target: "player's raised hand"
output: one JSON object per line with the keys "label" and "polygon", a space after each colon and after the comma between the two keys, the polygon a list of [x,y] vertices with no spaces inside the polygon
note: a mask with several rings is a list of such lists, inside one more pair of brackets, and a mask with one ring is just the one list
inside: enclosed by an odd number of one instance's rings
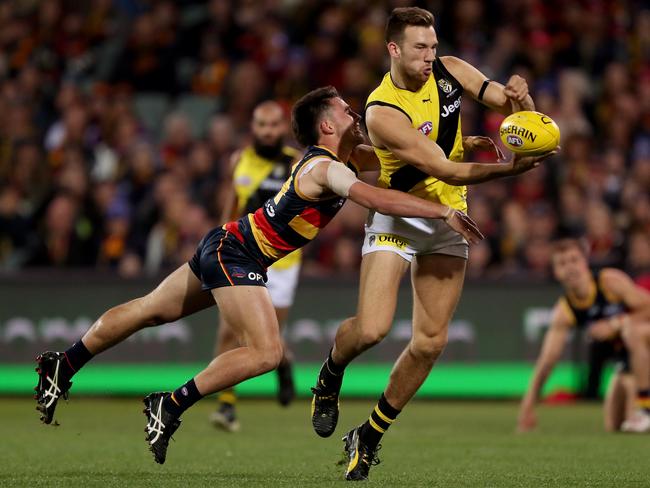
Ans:
{"label": "player's raised hand", "polygon": [[512,75],[504,88],[504,93],[507,98],[516,102],[523,102],[526,98],[529,93],[528,86],[526,80],[522,77],[518,75]]}
{"label": "player's raised hand", "polygon": [[506,158],[501,150],[491,138],[484,136],[468,136],[464,137],[462,141],[464,150],[469,151],[482,150],[494,152],[500,162]]}
{"label": "player's raised hand", "polygon": [[560,148],[558,146],[552,151],[547,152],[540,155],[534,156],[519,155],[515,154],[512,163],[512,175],[518,175],[530,170],[540,165],[542,161],[553,155],[557,154]]}
{"label": "player's raised hand", "polygon": [[457,232],[461,234],[468,242],[475,244],[481,241],[484,237],[477,225],[469,216],[462,212],[454,209],[450,207],[450,211],[447,217],[444,218],[445,222]]}

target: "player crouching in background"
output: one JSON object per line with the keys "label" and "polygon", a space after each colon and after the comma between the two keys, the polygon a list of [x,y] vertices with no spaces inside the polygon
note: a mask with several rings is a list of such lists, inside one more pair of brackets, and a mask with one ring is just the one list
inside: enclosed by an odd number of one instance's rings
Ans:
{"label": "player crouching in background", "polygon": [[565,293],[555,304],[550,327],[547,333],[527,392],[522,401],[518,421],[518,430],[522,433],[536,428],[537,421],[534,409],[546,380],[559,359],[573,327],[584,328],[594,341],[606,342],[611,345],[611,358],[617,362],[617,370],[609,387],[604,406],[604,422],[606,431],[650,432],[650,293],[634,284],[628,275],[618,269],[606,268],[597,273],[590,271],[586,253],[578,240],[564,239],[555,243],[552,256],[552,264],[555,277],[563,286]]}

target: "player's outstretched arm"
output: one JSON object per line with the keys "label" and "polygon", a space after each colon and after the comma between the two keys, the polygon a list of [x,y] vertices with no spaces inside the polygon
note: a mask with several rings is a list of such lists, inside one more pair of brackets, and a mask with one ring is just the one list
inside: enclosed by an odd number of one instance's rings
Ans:
{"label": "player's outstretched arm", "polygon": [[536,363],[533,375],[526,393],[521,402],[517,427],[518,432],[527,432],[533,430],[537,424],[535,412],[535,405],[539,400],[542,389],[548,377],[561,356],[572,322],[572,318],[568,311],[566,303],[561,298],[555,305],[552,316],[551,325],[545,336],[540,355]]}
{"label": "player's outstretched arm", "polygon": [[298,180],[301,192],[309,197],[316,198],[322,197],[324,193],[333,193],[353,201],[367,208],[375,210],[385,214],[407,217],[416,217],[440,219],[444,219],[446,223],[471,243],[475,243],[483,239],[483,236],[475,223],[464,213],[436,202],[432,202],[401,192],[378,188],[360,181],[352,171],[340,162],[322,160],[317,164],[311,167],[308,171],[298,175]]}
{"label": "player's outstretched arm", "polygon": [[409,217],[440,218],[461,235],[470,243],[477,243],[484,238],[475,222],[468,216],[462,212],[436,202],[431,202],[399,191],[383,189],[372,186],[360,181],[350,186],[349,199],[367,208],[376,210],[382,214]]}
{"label": "player's outstretched arm", "polygon": [[463,90],[479,102],[504,115],[508,115],[518,111],[535,109],[535,105],[529,93],[527,82],[520,75],[512,75],[505,86],[495,81],[490,80],[476,68],[463,60],[452,56],[444,56],[441,60],[450,73],[462,84]]}
{"label": "player's outstretched arm", "polygon": [[388,149],[400,160],[416,167],[425,173],[435,177],[451,185],[466,185],[480,183],[502,177],[518,175],[537,166],[546,158],[556,152],[552,152],[539,156],[531,157],[515,156],[512,161],[501,163],[485,163],[465,162],[461,164],[449,160],[437,144],[412,127],[407,117],[399,111],[391,107],[375,105],[368,108],[366,115],[366,121],[370,137],[374,146]]}

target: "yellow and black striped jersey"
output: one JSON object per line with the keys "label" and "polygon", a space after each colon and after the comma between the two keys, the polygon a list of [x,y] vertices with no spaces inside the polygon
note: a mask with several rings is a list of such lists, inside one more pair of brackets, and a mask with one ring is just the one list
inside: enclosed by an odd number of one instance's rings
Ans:
{"label": "yellow and black striped jersey", "polygon": [[[463,152],[460,113],[461,99],[463,90],[462,86],[447,70],[440,59],[436,58],[429,80],[416,92],[396,87],[388,72],[384,77],[381,83],[368,97],[366,107],[380,105],[392,107],[404,113],[409,119],[413,127],[438,144],[444,152],[447,158],[453,161],[463,161]],[[375,147],[375,152],[381,163],[379,186],[403,191],[428,200],[437,201],[467,213],[466,186],[452,186],[426,174],[414,166],[401,161],[389,150]]]}

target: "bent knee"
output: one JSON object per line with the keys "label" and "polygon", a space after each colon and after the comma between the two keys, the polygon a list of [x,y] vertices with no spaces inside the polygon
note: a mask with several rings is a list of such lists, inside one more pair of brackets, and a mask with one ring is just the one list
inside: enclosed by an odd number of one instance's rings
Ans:
{"label": "bent knee", "polygon": [[388,330],[372,329],[362,329],[360,336],[360,339],[363,345],[371,347],[379,343],[387,336]]}
{"label": "bent knee", "polygon": [[256,355],[258,359],[258,369],[260,370],[260,374],[274,370],[278,367],[282,360],[283,356],[282,342],[278,341],[271,345],[267,345],[263,350],[258,352]]}
{"label": "bent knee", "polygon": [[435,361],[439,357],[446,347],[448,341],[447,332],[433,335],[422,335],[414,336],[409,347],[411,353],[419,359]]}
{"label": "bent knee", "polygon": [[362,320],[357,317],[353,317],[347,320],[353,321],[353,326],[358,329],[359,333],[358,332],[359,341],[366,347],[371,347],[379,343],[384,339],[390,330],[391,323],[381,323],[381,321],[375,321],[370,323],[366,320]]}

